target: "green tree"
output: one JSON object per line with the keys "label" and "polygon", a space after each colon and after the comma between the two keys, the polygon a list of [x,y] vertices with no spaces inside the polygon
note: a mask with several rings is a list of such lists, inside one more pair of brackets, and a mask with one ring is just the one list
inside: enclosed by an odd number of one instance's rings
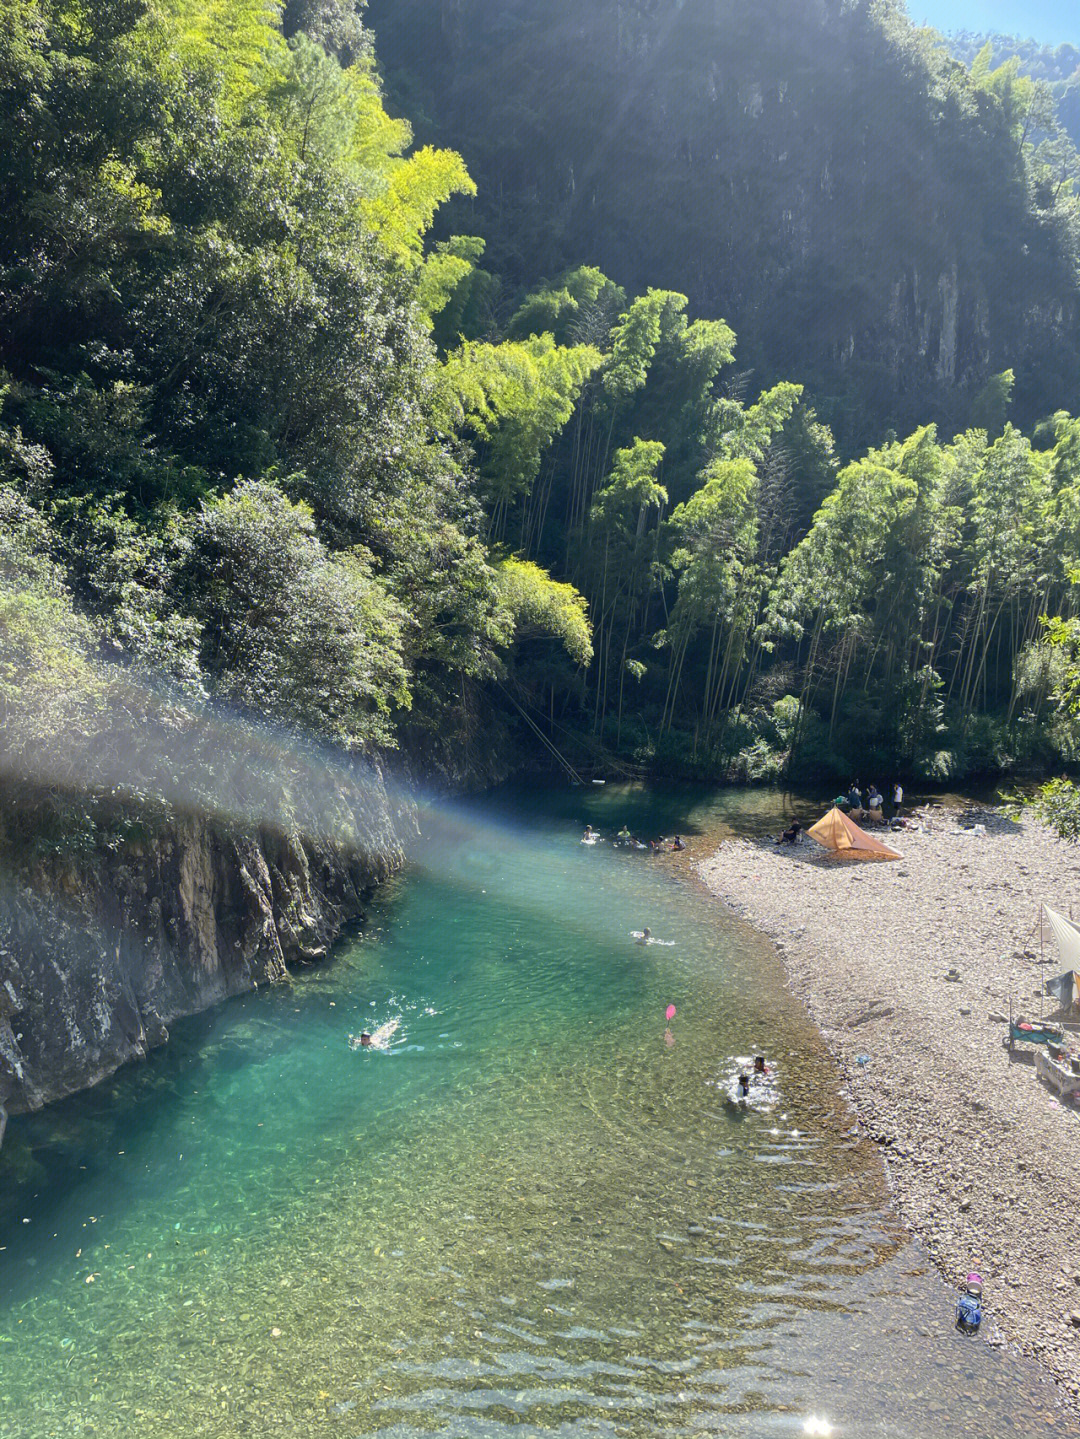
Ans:
{"label": "green tree", "polygon": [[480,468],[491,513],[491,531],[496,539],[503,539],[509,507],[530,491],[540,471],[543,453],[571,417],[581,389],[602,359],[591,346],[557,346],[549,333],[524,340],[498,343],[466,342],[448,357],[444,367],[442,416],[445,427],[467,429],[478,441]]}
{"label": "green tree", "polygon": [[270,715],[297,728],[321,734],[346,748],[393,744],[390,720],[395,707],[407,707],[410,699],[403,649],[404,612],[372,577],[366,558],[356,551],[329,556],[317,536],[311,507],[292,502],[266,482],[250,481],[203,507],[193,522],[191,545],[182,582],[191,608],[200,621],[203,666],[216,693],[258,715]]}
{"label": "green tree", "polygon": [[687,653],[694,638],[703,628],[708,634],[708,655],[700,705],[700,720],[708,730],[723,708],[725,698],[731,699],[745,658],[748,637],[754,625],[763,585],[757,562],[759,521],[757,507],[758,477],[753,460],[745,457],[715,460],[704,473],[702,486],[689,500],[674,510],[666,526],[675,546],[670,565],[678,577],[678,594],[668,622],[666,638],[671,650],[668,686],[661,726],[670,726],[676,711]]}
{"label": "green tree", "polygon": [[639,440],[617,452],[607,482],[597,493],[590,508],[588,546],[596,558],[591,568],[590,607],[594,616],[598,670],[595,679],[594,727],[600,732],[607,711],[612,675],[613,638],[619,645],[616,744],[621,731],[628,653],[633,633],[657,579],[657,526],[669,496],[656,477],[665,451],[660,442]]}

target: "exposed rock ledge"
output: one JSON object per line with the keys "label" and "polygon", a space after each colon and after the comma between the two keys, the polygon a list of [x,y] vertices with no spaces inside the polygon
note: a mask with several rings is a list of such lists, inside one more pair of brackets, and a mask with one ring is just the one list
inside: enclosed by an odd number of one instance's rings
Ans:
{"label": "exposed rock ledge", "polygon": [[346,924],[360,915],[365,895],[401,864],[400,820],[381,785],[361,798],[356,828],[364,836],[362,849],[266,830],[245,834],[201,817],[177,816],[81,852],[45,855],[9,875],[0,897],[0,1140],[9,1114],[31,1110],[96,1082],[168,1038],[168,1025],[230,996],[285,979],[290,964],[320,960]]}

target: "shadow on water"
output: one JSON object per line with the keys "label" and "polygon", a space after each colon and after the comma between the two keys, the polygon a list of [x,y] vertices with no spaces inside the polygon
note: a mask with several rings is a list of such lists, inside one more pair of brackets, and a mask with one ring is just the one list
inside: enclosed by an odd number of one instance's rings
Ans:
{"label": "shadow on water", "polygon": [[[170,1046],[91,1093],[14,1122],[1,1157],[0,1436],[189,1436],[605,1434],[799,1434],[814,1413],[845,1434],[905,1436],[1077,1434],[1031,1366],[952,1333],[951,1298],[892,1218],[879,1159],[857,1137],[830,1058],[785,984],[774,951],[700,892],[687,857],[580,846],[581,826],[690,835],[695,851],[718,834],[778,827],[778,796],[594,787],[581,791],[509,791],[429,815],[412,871],[380,895],[363,936],[345,944],[335,962],[178,1026]],[[740,1112],[727,1101],[733,1060],[758,1046],[775,1066],[776,1103]],[[399,1020],[386,1053],[350,1050],[348,1034]],[[647,925],[666,945],[638,946],[629,933]]]}

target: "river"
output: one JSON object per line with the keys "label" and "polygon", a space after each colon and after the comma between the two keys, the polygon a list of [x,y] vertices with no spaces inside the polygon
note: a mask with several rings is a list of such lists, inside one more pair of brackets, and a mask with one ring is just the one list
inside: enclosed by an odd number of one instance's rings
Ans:
{"label": "river", "polygon": [[[953,1297],[893,1218],[879,1156],[857,1134],[833,1064],[799,1003],[786,990],[776,951],[704,894],[687,857],[579,844],[587,819],[610,837],[625,819],[640,834],[686,832],[699,852],[719,834],[776,824],[778,796],[594,787],[543,792],[508,790],[469,804],[430,807],[411,868],[376,897],[366,928],[329,963],[177,1026],[169,1046],[90,1092],[10,1124],[0,1164],[0,1435],[22,1439],[349,1436],[495,1436],[878,1435],[898,1439],[1079,1433],[1029,1362],[952,1330]],[[725,1097],[731,1058],[759,1047],[775,1067],[775,1107],[739,1111]],[[399,1018],[386,1052],[350,1049],[348,1035]],[[630,933],[647,925],[664,944],[636,945]]]}

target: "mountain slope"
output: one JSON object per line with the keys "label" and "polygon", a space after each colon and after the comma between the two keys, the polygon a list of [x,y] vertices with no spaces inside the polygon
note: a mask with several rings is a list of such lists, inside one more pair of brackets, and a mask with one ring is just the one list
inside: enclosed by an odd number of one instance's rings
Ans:
{"label": "mountain slope", "polygon": [[993,372],[1016,370],[1015,414],[1022,423],[1075,401],[1078,374],[1076,228],[1067,195],[1041,196],[1032,187],[1016,88],[971,77],[928,31],[915,31],[894,6],[833,0],[574,0],[371,0],[369,11],[393,98],[432,136],[459,148],[478,183],[479,198],[457,207],[454,222],[487,238],[489,263],[513,289],[572,263],[593,262],[632,292],[650,285],[678,288],[702,314],[722,314],[740,335],[739,363],[764,383],[781,376],[805,383],[845,449],[931,416],[948,427],[967,423],[975,396]]}

